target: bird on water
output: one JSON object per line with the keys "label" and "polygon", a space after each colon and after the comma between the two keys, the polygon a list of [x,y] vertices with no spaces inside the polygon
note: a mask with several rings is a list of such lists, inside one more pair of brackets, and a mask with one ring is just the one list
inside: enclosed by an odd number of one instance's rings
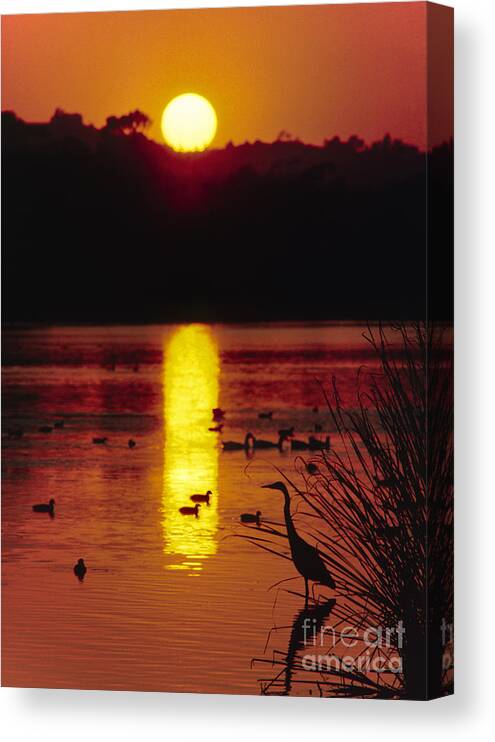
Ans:
{"label": "bird on water", "polygon": [[222,447],[224,451],[250,450],[254,448],[255,440],[254,435],[250,432],[246,434],[243,444],[235,441],[226,441],[222,442]]}
{"label": "bird on water", "polygon": [[74,565],[73,569],[74,573],[78,579],[82,582],[84,578],[87,571],[87,568],[84,562],[84,560],[85,559],[79,558],[77,563]]}
{"label": "bird on water", "polygon": [[335,583],[328,571],[324,562],[318,552],[316,548],[310,545],[299,536],[296,530],[292,519],[290,505],[291,500],[289,492],[285,484],[281,480],[271,484],[263,485],[261,487],[280,491],[284,496],[284,515],[292,558],[294,565],[305,581],[305,605],[307,608],[309,596],[309,581],[328,586],[333,590],[335,587]]}
{"label": "bird on water", "polygon": [[32,508],[34,512],[43,512],[50,513],[52,516],[54,513],[54,509],[55,501],[53,498],[49,500],[49,503],[35,504]]}
{"label": "bird on water", "polygon": [[314,451],[317,450],[330,450],[330,437],[328,434],[323,442],[312,436],[309,437],[309,449]]}
{"label": "bird on water", "polygon": [[210,502],[210,495],[211,497],[213,491],[209,490],[204,494],[194,494],[190,496],[191,501],[198,503],[206,502],[209,506]]}
{"label": "bird on water", "polygon": [[269,441],[270,440],[257,439],[250,431],[245,437],[244,442],[242,443],[234,441],[226,441],[222,442],[222,447],[224,451],[235,451],[244,450],[252,453],[256,449],[260,450],[273,449],[278,448],[281,452],[286,439],[284,437],[280,436],[277,442]]}
{"label": "bird on water", "polygon": [[210,432],[216,432],[221,433],[223,429],[224,426],[222,422],[221,424],[217,424],[219,425],[209,427],[208,430]]}
{"label": "bird on water", "polygon": [[199,503],[195,503],[197,504],[193,507],[189,507],[185,506],[180,508],[179,511],[182,515],[193,515],[197,518],[199,514],[199,508],[201,507]]}
{"label": "bird on water", "polygon": [[273,449],[277,448],[282,451],[284,443],[286,439],[284,437],[280,436],[277,442],[266,440],[258,439],[253,436],[253,445],[254,449]]}
{"label": "bird on water", "polygon": [[243,523],[255,523],[259,526],[260,525],[260,521],[261,511],[257,510],[256,514],[248,513],[244,513],[240,515],[240,521]]}

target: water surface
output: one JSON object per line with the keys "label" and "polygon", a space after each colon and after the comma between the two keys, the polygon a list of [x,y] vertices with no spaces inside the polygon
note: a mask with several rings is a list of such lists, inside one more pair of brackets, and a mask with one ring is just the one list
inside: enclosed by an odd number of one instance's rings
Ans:
{"label": "water surface", "polygon": [[[247,432],[275,442],[278,429],[295,425],[298,438],[307,438],[319,424],[322,437],[333,431],[320,386],[335,376],[345,403],[354,403],[358,367],[373,362],[359,325],[292,325],[234,326],[72,327],[5,331],[3,349],[3,684],[30,686],[244,693],[258,693],[260,669],[251,667],[251,658],[263,656],[268,630],[275,624],[289,626],[301,603],[298,597],[269,591],[270,585],[296,574],[292,565],[240,539],[239,513],[261,511],[264,519],[281,523],[283,502],[278,494],[259,485],[281,478],[275,467],[294,475],[294,455],[274,449],[246,457],[244,452],[222,452],[220,440],[242,441]],[[179,507],[190,504],[189,495],[213,490],[211,506],[202,505],[198,519],[181,516]],[[32,504],[52,498],[56,498],[56,517],[32,513]],[[210,431],[214,406],[227,411],[222,434]],[[72,565],[82,556],[90,569],[82,584],[73,576]],[[44,434],[38,428],[63,420],[63,427]],[[107,445],[93,445],[93,437],[108,437]],[[259,419],[259,412],[273,411],[273,419]],[[23,431],[22,437],[8,437],[8,431]],[[128,448],[131,437],[138,445]]]}

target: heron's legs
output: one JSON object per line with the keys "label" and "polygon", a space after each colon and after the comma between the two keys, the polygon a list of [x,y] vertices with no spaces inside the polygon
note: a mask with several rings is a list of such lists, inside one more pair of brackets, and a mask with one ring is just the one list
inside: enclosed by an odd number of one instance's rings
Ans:
{"label": "heron's legs", "polygon": [[309,608],[308,607],[309,591],[308,579],[307,578],[303,578],[305,579],[305,609]]}
{"label": "heron's legs", "polygon": [[317,583],[313,582],[312,585],[312,595],[313,601],[316,605],[317,603],[315,596],[315,589],[317,585]]}

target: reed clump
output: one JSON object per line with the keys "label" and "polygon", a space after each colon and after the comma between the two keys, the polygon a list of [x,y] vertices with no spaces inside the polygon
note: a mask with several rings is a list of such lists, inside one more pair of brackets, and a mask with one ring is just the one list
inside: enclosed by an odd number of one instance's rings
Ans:
{"label": "reed clump", "polygon": [[[316,662],[313,667],[301,650],[258,661],[277,665],[277,676],[262,681],[262,692],[273,692],[290,670],[291,688],[298,682],[317,686],[321,695],[421,699],[434,697],[451,692],[453,685],[452,639],[453,609],[453,408],[451,335],[449,327],[406,324],[369,327],[364,335],[379,363],[373,370],[360,369],[357,381],[355,407],[344,410],[335,377],[323,390],[335,427],[332,448],[310,457],[316,467],[308,467],[305,458],[292,479],[286,478],[298,503],[300,528],[318,549],[336,583],[335,602],[327,623],[326,636],[332,635],[333,642],[325,647],[326,657],[338,659],[351,653],[352,663]],[[258,546],[287,558],[284,532],[268,525],[245,536]],[[349,650],[349,627],[355,631],[353,649]],[[299,613],[292,629],[302,621]],[[289,643],[293,649],[296,640],[292,636]],[[306,641],[304,651],[313,651]]]}

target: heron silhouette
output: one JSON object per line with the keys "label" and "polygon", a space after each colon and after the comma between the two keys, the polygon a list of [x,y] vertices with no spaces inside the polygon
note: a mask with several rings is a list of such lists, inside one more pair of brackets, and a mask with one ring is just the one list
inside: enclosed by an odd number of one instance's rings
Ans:
{"label": "heron silhouette", "polygon": [[293,562],[298,572],[303,576],[305,583],[305,605],[307,608],[309,596],[309,580],[319,584],[325,585],[334,590],[335,584],[316,548],[310,545],[299,536],[296,530],[291,516],[290,505],[291,500],[289,492],[285,484],[281,480],[271,484],[263,485],[261,487],[280,491],[284,496],[285,501],[284,506],[284,515],[290,547]]}

